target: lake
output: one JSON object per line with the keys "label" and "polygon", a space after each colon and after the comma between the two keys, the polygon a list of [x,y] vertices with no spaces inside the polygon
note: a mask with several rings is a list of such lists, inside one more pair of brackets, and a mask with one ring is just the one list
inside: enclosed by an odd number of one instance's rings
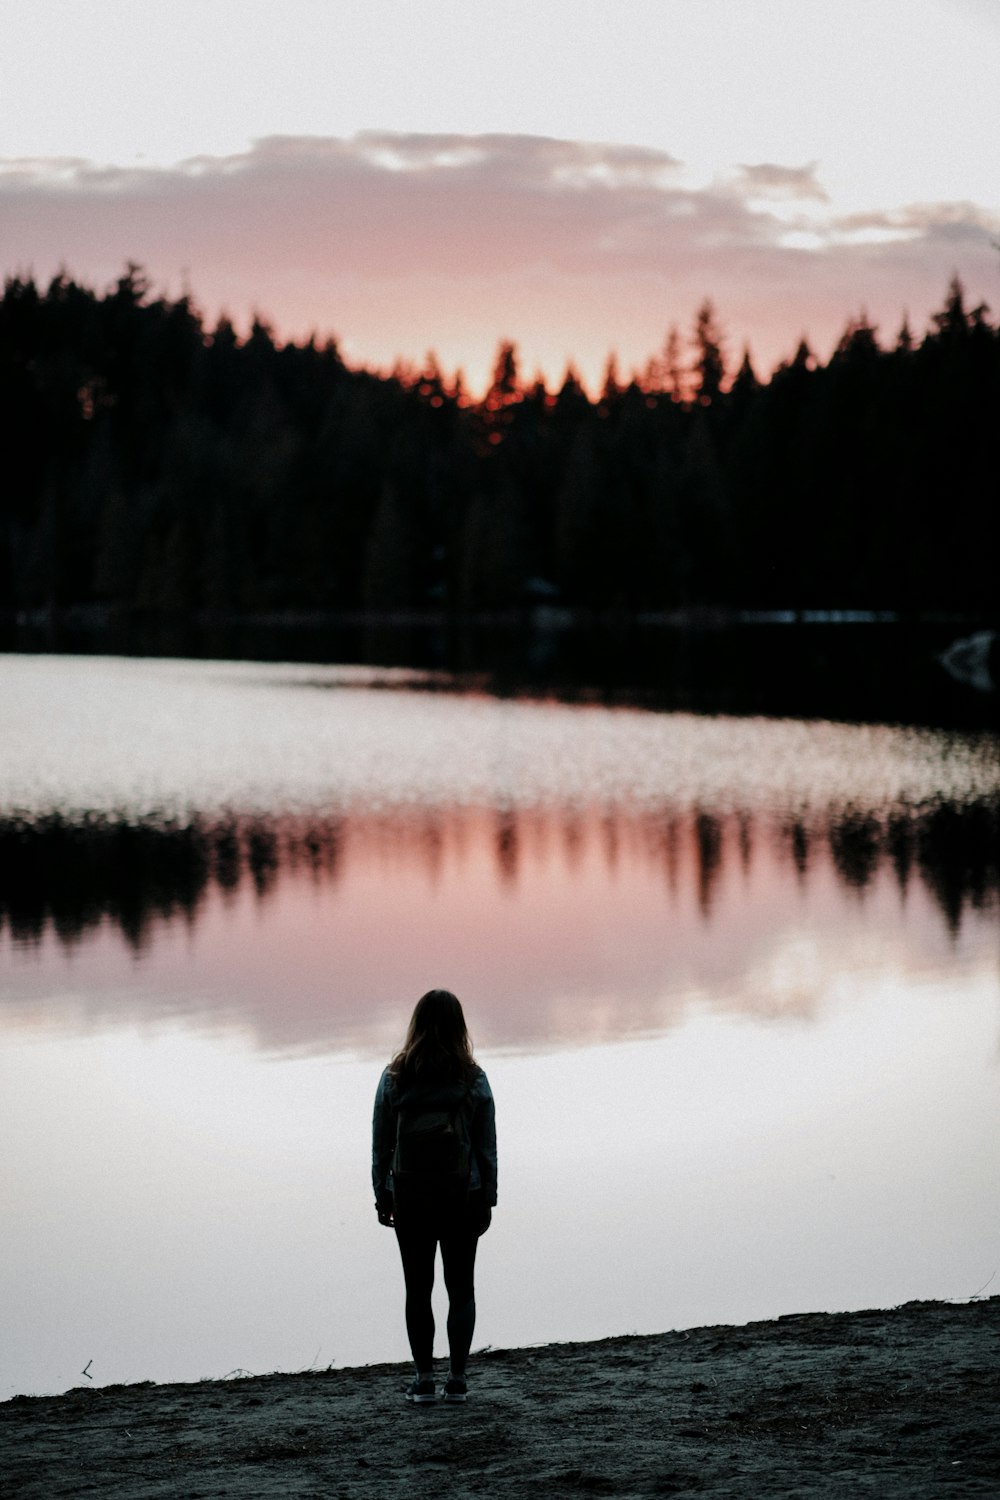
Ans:
{"label": "lake", "polygon": [[440,984],[458,992],[497,1099],[501,1201],[480,1255],[476,1348],[577,1338],[996,1291],[1000,1260],[1000,983],[998,977],[1000,766],[988,731],[669,712],[460,691],[446,673],[270,663],[8,655],[0,658],[0,1071],[4,1132],[0,1396],[127,1380],[172,1380],[407,1358],[398,1252],[372,1210],[368,1157],[373,1089],[420,993]]}

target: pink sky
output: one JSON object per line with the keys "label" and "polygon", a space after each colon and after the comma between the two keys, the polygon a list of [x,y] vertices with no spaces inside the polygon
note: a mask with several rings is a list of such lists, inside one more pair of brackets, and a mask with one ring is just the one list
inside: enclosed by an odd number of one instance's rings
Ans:
{"label": "pink sky", "polygon": [[474,388],[482,384],[501,336],[518,342],[526,375],[539,366],[554,383],[571,358],[592,383],[613,349],[625,374],[657,352],[671,322],[686,332],[703,297],[713,298],[734,361],[748,342],[761,373],[792,353],[803,332],[825,356],[849,319],[865,310],[887,341],[893,339],[905,311],[918,331],[942,301],[949,276],[960,273],[972,298],[1000,303],[997,250],[1000,216],[967,201],[918,203],[879,211],[847,212],[833,207],[820,169],[814,164],[738,163],[699,185],[668,150],[524,135],[370,131],[351,136],[270,136],[237,153],[195,156],[173,166],[98,166],[81,157],[0,160],[0,262],[5,272],[32,272],[44,281],[62,265],[80,280],[104,287],[130,258],[146,267],[156,289],[175,295],[188,285],[209,321],[226,309],[242,328],[258,309],[284,338],[335,335],[350,362],[388,366],[398,357],[417,362],[432,348],[447,371],[462,366]]}

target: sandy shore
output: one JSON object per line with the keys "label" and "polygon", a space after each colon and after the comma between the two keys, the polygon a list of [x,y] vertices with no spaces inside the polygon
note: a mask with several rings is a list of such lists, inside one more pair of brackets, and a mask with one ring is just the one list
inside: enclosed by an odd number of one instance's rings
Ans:
{"label": "sandy shore", "polygon": [[573,1495],[757,1497],[826,1496],[913,1500],[926,1496],[1000,1495],[1000,1297],[966,1304],[912,1303],[890,1311],[801,1315],[776,1321],[479,1354],[467,1405],[412,1407],[402,1397],[409,1367],[389,1365],[185,1384],[78,1388],[58,1397],[17,1397],[0,1405],[0,1494],[49,1500],[93,1494],[130,1500],[232,1497],[421,1497],[521,1497],[535,1493]]}

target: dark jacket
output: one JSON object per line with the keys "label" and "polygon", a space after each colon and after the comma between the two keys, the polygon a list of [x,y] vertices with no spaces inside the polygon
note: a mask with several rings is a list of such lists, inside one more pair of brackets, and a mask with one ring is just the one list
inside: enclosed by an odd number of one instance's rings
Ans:
{"label": "dark jacket", "polygon": [[[497,1201],[497,1154],[494,1099],[485,1073],[477,1066],[470,1088],[473,1111],[470,1123],[472,1154],[470,1191],[482,1191],[484,1205],[492,1207]],[[392,1193],[392,1158],[396,1141],[398,1110],[400,1094],[387,1068],[382,1073],[375,1096],[372,1141],[372,1182],[378,1204]]]}

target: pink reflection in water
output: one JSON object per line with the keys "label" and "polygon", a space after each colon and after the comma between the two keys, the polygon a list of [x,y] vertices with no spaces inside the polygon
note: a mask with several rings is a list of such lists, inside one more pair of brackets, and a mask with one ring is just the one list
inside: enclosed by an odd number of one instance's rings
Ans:
{"label": "pink reflection in water", "polygon": [[401,810],[319,819],[249,820],[195,835],[197,876],[172,891],[166,876],[170,843],[152,845],[161,885],[127,915],[120,894],[89,906],[89,916],[45,920],[32,940],[0,938],[12,980],[3,1010],[21,1023],[87,1029],[181,1014],[196,1027],[246,1030],[263,1049],[386,1051],[395,1044],[414,998],[430,985],[445,984],[474,1002],[478,1042],[493,1048],[540,1048],[662,1032],[692,1006],[807,1019],[829,999],[838,977],[875,966],[907,975],[988,961],[995,945],[996,888],[944,891],[932,865],[919,866],[920,837],[906,827],[832,817],[822,826],[668,807],[655,814],[604,808],[511,811],[468,807]]}

